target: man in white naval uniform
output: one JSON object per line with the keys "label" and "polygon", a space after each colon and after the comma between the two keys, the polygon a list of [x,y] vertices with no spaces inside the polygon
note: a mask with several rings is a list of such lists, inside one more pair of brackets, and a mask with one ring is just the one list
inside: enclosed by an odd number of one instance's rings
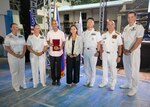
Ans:
{"label": "man in white naval uniform", "polygon": [[87,29],[84,33],[83,31],[82,38],[83,45],[84,51],[83,49],[84,59],[84,69],[86,77],[86,81],[84,85],[84,86],[93,87],[94,85],[95,80],[96,76],[96,67],[97,59],[100,49],[100,45],[101,37],[100,32],[95,31],[94,28],[94,19],[92,18],[88,18],[87,21]]}
{"label": "man in white naval uniform", "polygon": [[30,52],[30,58],[32,71],[33,83],[33,88],[36,88],[39,82],[39,70],[40,72],[40,79],[41,83],[43,86],[44,88],[46,85],[46,56],[45,52],[47,49],[48,44],[47,43],[46,38],[42,35],[40,35],[40,30],[41,30],[39,25],[35,25],[34,28],[34,30],[33,35],[30,35],[27,40],[27,47]]}
{"label": "man in white naval uniform", "polygon": [[126,74],[127,82],[126,84],[120,86],[120,88],[128,88],[130,89],[128,93],[128,96],[134,96],[136,94],[138,86],[138,78],[140,77],[138,77],[140,66],[140,50],[142,39],[144,35],[144,29],[142,25],[136,22],[136,13],[134,12],[129,12],[128,15],[128,22],[129,24],[125,27],[122,35],[123,39],[124,48],[123,53],[123,59],[124,69]]}
{"label": "man in white naval uniform", "polygon": [[18,31],[18,25],[16,23],[12,23],[11,26],[11,30],[12,32],[6,36],[4,43],[6,51],[8,52],[7,57],[8,55],[8,61],[11,74],[12,78],[12,85],[15,90],[16,91],[20,91],[20,87],[25,88],[26,88],[25,77],[25,72],[24,74],[25,68],[25,56],[26,48],[24,36],[19,34]]}
{"label": "man in white naval uniform", "polygon": [[103,76],[101,84],[100,83],[99,87],[103,87],[107,85],[108,81],[108,71],[110,70],[111,77],[110,86],[110,90],[114,91],[113,90],[115,89],[115,85],[117,80],[117,68],[116,70],[117,63],[119,63],[121,59],[122,47],[122,41],[121,34],[115,31],[115,22],[112,20],[107,20],[107,27],[108,31],[102,34],[102,43],[101,41],[102,47],[102,53],[101,55],[103,67]]}

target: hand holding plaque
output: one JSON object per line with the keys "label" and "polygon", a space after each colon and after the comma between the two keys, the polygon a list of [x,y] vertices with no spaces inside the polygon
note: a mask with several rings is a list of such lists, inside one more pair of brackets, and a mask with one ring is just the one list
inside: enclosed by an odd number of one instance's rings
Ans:
{"label": "hand holding plaque", "polygon": [[53,39],[52,42],[53,42],[53,46],[51,47],[53,47],[53,51],[60,51],[60,39]]}

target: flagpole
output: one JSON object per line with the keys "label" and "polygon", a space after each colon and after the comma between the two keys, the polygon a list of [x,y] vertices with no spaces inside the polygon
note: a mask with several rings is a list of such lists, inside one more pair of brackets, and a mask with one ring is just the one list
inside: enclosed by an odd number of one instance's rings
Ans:
{"label": "flagpole", "polygon": [[49,8],[48,13],[49,11],[49,28],[48,28],[50,31],[51,27],[51,23],[52,17],[51,19],[52,13],[51,15],[52,9],[51,0],[48,0],[48,4]]}
{"label": "flagpole", "polygon": [[54,0],[54,14],[53,19],[57,20],[55,19],[57,19],[56,16],[57,18],[56,13],[56,8],[57,8],[56,4],[57,0]]}
{"label": "flagpole", "polygon": [[79,20],[78,27],[78,35],[81,35],[83,31],[82,20],[82,13],[80,12]]}
{"label": "flagpole", "polygon": [[46,0],[44,0],[44,36],[46,36],[46,12],[47,14],[46,9]]}

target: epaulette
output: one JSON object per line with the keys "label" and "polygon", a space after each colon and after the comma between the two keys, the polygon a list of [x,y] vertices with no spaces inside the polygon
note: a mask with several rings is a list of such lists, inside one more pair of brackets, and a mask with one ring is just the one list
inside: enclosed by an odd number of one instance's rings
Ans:
{"label": "epaulette", "polygon": [[12,38],[14,36],[12,35],[8,35],[8,38]]}
{"label": "epaulette", "polygon": [[23,38],[25,36],[22,35],[18,35],[19,38]]}
{"label": "epaulette", "polygon": [[44,37],[44,35],[39,35],[42,37]]}
{"label": "epaulette", "polygon": [[18,36],[22,36],[24,35],[20,35]]}
{"label": "epaulette", "polygon": [[116,31],[114,32],[119,35],[120,35],[120,33]]}
{"label": "epaulette", "polygon": [[40,36],[40,39],[44,39],[44,36]]}
{"label": "epaulette", "polygon": [[137,25],[142,25],[138,22],[136,22]]}
{"label": "epaulette", "polygon": [[101,34],[103,34],[107,33],[107,31],[105,31]]}

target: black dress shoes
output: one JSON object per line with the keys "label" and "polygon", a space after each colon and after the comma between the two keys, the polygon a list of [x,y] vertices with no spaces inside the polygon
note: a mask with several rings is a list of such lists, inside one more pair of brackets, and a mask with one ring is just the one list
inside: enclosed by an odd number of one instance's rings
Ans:
{"label": "black dress shoes", "polygon": [[54,81],[53,80],[52,85],[56,85],[56,81]]}
{"label": "black dress shoes", "polygon": [[61,82],[59,81],[57,81],[57,85],[60,86],[61,84]]}

